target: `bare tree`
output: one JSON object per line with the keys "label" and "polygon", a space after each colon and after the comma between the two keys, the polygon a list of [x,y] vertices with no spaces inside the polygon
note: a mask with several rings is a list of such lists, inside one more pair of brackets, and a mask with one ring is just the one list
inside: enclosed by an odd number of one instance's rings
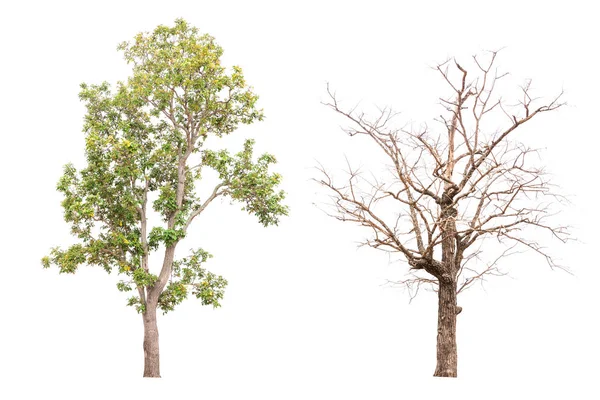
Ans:
{"label": "bare tree", "polygon": [[[432,287],[438,295],[437,363],[434,376],[457,377],[456,317],[463,309],[457,305],[457,295],[474,283],[489,276],[502,274],[497,262],[522,248],[532,250],[541,255],[550,266],[561,268],[526,227],[544,230],[563,243],[569,236],[565,226],[553,225],[547,221],[553,214],[553,204],[563,201],[563,197],[555,193],[543,169],[534,165],[538,151],[512,140],[515,132],[535,117],[563,106],[562,93],[546,102],[533,97],[530,80],[520,87],[519,99],[512,105],[496,95],[497,83],[508,74],[500,74],[495,65],[497,52],[490,52],[487,57],[474,56],[469,72],[453,59],[440,64],[435,67],[451,90],[451,96],[440,99],[445,114],[436,119],[442,128],[430,129],[424,124],[420,130],[392,127],[395,114],[390,108],[381,109],[373,119],[353,109],[345,110],[328,86],[329,101],[325,104],[351,122],[345,132],[354,137],[366,137],[385,154],[387,177],[366,176],[349,165],[348,178],[343,185],[335,184],[332,175],[320,166],[321,177],[317,181],[328,189],[332,202],[330,216],[369,228],[372,234],[362,243],[373,248],[400,254],[410,267],[407,278],[400,282],[408,287],[412,298],[423,284]],[[504,246],[498,255],[495,246],[481,245],[491,236]],[[488,121],[505,126],[490,133]]]}

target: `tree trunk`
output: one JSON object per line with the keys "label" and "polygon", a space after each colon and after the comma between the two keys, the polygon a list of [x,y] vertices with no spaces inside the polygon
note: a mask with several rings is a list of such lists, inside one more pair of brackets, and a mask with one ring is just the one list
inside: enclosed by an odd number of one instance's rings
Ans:
{"label": "tree trunk", "polygon": [[160,378],[160,370],[159,339],[156,316],[157,304],[147,304],[145,312],[143,313],[144,333],[144,340],[143,344],[144,354],[144,377],[149,377]]}
{"label": "tree trunk", "polygon": [[456,287],[457,287],[455,279],[445,277],[446,279],[439,279],[438,302],[438,324],[437,347],[437,364],[434,376],[439,377],[457,377],[457,355],[456,332],[456,324],[458,308],[457,307]]}

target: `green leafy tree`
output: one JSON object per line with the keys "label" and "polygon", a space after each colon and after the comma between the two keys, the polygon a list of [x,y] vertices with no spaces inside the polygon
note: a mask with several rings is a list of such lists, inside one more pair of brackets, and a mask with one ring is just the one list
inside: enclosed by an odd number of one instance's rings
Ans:
{"label": "green leafy tree", "polygon": [[[144,377],[160,377],[157,309],[170,312],[191,293],[205,305],[219,307],[227,280],[204,269],[211,255],[203,249],[192,249],[190,255],[176,260],[176,250],[192,222],[219,196],[243,203],[243,209],[255,215],[263,226],[277,224],[280,216],[287,215],[287,207],[282,204],[284,192],[276,189],[282,179],[279,174],[269,172],[269,166],[276,162],[274,155],[264,154],[255,161],[253,157],[253,140],[247,140],[239,153],[232,155],[225,150],[214,151],[203,148],[209,136],[222,137],[231,133],[241,124],[250,124],[263,118],[262,111],[256,108],[257,97],[247,85],[239,66],[228,71],[219,63],[223,51],[210,36],[201,34],[184,20],[178,19],[173,27],[160,25],[152,33],[139,33],[133,41],[120,44],[118,48],[132,67],[132,76],[112,89],[108,83],[97,85],[81,84],[80,97],[87,107],[84,126],[87,166],[79,171],[72,164],[67,164],[56,188],[63,194],[64,217],[79,242],[65,249],[54,247],[42,261],[45,268],[55,264],[61,273],[75,273],[80,265],[100,266],[110,273],[114,270],[124,278],[116,284],[119,291],[135,293],[128,301],[144,318]],[[206,198],[200,198],[196,189],[206,169],[214,169],[219,181]],[[153,251],[164,251],[162,266],[153,268],[148,257]],[[149,226],[149,204],[162,218],[162,226]]]}

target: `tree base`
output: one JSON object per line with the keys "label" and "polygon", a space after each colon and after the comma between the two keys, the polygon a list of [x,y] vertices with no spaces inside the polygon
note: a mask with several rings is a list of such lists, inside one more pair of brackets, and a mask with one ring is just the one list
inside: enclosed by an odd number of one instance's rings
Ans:
{"label": "tree base", "polygon": [[436,371],[433,376],[435,377],[452,378],[457,378],[457,376],[456,372],[450,371],[439,371],[441,372]]}

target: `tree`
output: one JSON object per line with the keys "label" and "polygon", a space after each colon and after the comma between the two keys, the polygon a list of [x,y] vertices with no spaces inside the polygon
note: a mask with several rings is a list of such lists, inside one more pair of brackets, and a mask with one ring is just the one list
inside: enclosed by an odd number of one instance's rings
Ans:
{"label": "tree", "polygon": [[[475,72],[469,72],[454,60],[448,60],[435,67],[450,89],[450,97],[440,98],[445,114],[435,120],[442,126],[430,130],[426,124],[416,130],[391,126],[397,114],[389,108],[380,109],[373,120],[354,109],[344,110],[328,86],[329,101],[326,105],[349,121],[350,127],[344,130],[352,137],[367,137],[387,162],[385,176],[366,176],[349,165],[349,176],[345,184],[338,185],[324,167],[320,167],[321,177],[318,181],[330,192],[332,210],[327,213],[341,221],[351,222],[370,229],[373,234],[362,243],[376,249],[399,254],[409,267],[408,277],[399,283],[408,286],[412,298],[424,284],[438,293],[437,363],[434,376],[457,377],[456,317],[463,309],[457,305],[457,295],[477,281],[489,276],[502,274],[497,263],[522,247],[542,255],[551,267],[559,267],[544,247],[525,228],[544,230],[563,243],[568,237],[567,227],[551,224],[547,221],[552,214],[552,206],[564,198],[554,193],[543,169],[534,165],[535,150],[512,140],[517,130],[536,117],[562,107],[561,94],[544,103],[532,96],[531,80],[520,87],[517,104],[510,105],[496,95],[497,83],[508,74],[500,74],[495,66],[497,52],[491,52],[486,60],[475,56],[472,65]],[[500,254],[496,254],[494,246],[488,245],[482,250],[483,240],[492,236],[505,246]],[[490,124],[505,124],[501,129],[491,130]]]}
{"label": "tree", "polygon": [[[269,153],[253,159],[253,140],[246,140],[242,151],[231,156],[227,150],[214,151],[203,147],[209,137],[222,137],[231,133],[241,124],[250,124],[263,118],[263,112],[256,108],[257,97],[246,84],[241,69],[235,65],[230,73],[219,63],[223,51],[211,36],[201,34],[184,20],[177,19],[173,27],[160,25],[152,33],[139,33],[131,43],[124,42],[118,47],[133,70],[127,81],[118,83],[113,92],[107,82],[97,85],[81,84],[80,98],[87,107],[84,126],[87,166],[79,171],[71,164],[67,164],[56,188],[63,194],[64,217],[79,242],[64,250],[56,246],[42,261],[44,268],[55,264],[61,273],[75,273],[80,265],[100,266],[110,273],[114,270],[124,278],[116,285],[121,292],[136,292],[127,302],[142,315],[144,327],[144,377],[160,377],[158,332],[156,316],[158,307],[165,313],[171,311],[191,293],[205,305],[219,307],[227,281],[205,269],[205,262],[212,256],[202,248],[192,249],[188,256],[176,259],[175,254],[190,225],[216,198],[225,197],[243,204],[243,209],[255,215],[263,226],[276,225],[280,216],[287,215],[287,207],[282,204],[285,192],[276,190],[281,180],[280,174],[269,173],[269,166],[277,161]],[[207,168],[216,171],[218,182],[204,199],[200,197],[196,188]],[[163,263],[156,275],[156,267],[150,265],[150,253],[164,250]],[[149,200],[155,213],[161,216],[163,222],[155,226],[149,225]]]}

